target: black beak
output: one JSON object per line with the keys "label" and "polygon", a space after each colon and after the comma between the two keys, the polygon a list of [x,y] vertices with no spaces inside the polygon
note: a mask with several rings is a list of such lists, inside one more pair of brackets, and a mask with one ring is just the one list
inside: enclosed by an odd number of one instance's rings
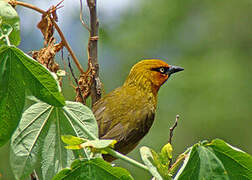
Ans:
{"label": "black beak", "polygon": [[172,64],[169,68],[168,73],[167,71],[168,75],[170,75],[177,72],[185,70],[184,69],[184,68],[177,66],[172,66]]}

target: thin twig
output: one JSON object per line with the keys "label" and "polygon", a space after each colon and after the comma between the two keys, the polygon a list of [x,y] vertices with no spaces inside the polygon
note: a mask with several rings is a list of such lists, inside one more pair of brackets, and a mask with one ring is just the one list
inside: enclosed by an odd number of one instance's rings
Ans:
{"label": "thin twig", "polygon": [[63,63],[64,69],[66,72],[66,63],[64,59],[64,48],[62,48],[61,51],[61,59]]}
{"label": "thin twig", "polygon": [[46,14],[47,12],[31,4],[26,3],[24,2],[11,0],[11,1],[8,2],[9,4],[14,6],[18,5],[29,8],[30,9],[32,9],[42,14]]}
{"label": "thin twig", "polygon": [[[62,48],[61,51],[61,58],[64,65],[64,70],[66,71],[67,67],[66,60],[65,62],[63,55],[64,57],[64,51],[63,53],[64,48]],[[72,81],[71,76],[67,75],[69,76],[67,76],[68,80],[73,88],[75,88],[75,86]],[[68,55],[68,57],[69,57],[69,56]],[[68,67],[69,67],[69,66],[68,65]]]}
{"label": "thin twig", "polygon": [[168,130],[170,130],[170,134],[169,141],[167,141],[171,144],[172,144],[172,140],[173,134],[174,129],[176,128],[178,123],[179,115],[176,115],[176,119],[174,125]]}
{"label": "thin twig", "polygon": [[84,71],[82,67],[74,53],[70,46],[66,40],[62,32],[59,27],[53,19],[51,18],[56,30],[57,30],[58,33],[61,38],[61,39],[63,43],[63,44],[66,48],[70,54],[76,65],[80,72],[80,73],[84,73]]}
{"label": "thin twig", "polygon": [[82,0],[80,0],[80,20],[82,24],[84,27],[85,28],[90,32],[91,31],[87,24],[84,22],[83,17],[83,11]]}
{"label": "thin twig", "polygon": [[52,6],[51,9],[52,10],[49,10],[52,15],[54,20],[57,22],[58,22],[58,17],[56,11],[61,8],[64,7],[63,5],[59,6],[64,0],[61,0],[56,6]]}
{"label": "thin twig", "polygon": [[56,7],[57,7],[65,0],[61,0],[57,5],[56,3]]}
{"label": "thin twig", "polygon": [[72,69],[69,56],[67,57],[68,61],[68,65],[71,72],[72,76],[74,79],[77,86],[78,92],[79,92],[79,96],[82,100],[84,103],[85,101],[83,97],[79,86],[78,81],[75,75],[74,74],[73,69]]}
{"label": "thin twig", "polygon": [[[50,17],[60,37],[64,46],[66,47],[75,63],[78,69],[81,73],[84,73],[84,71],[82,67],[74,53],[71,48],[64,36],[58,25],[56,23],[53,18]],[[32,9],[44,15],[48,13],[47,12],[35,6],[24,2],[18,1],[9,1],[9,4],[12,5],[18,5]]]}
{"label": "thin twig", "polygon": [[[176,119],[175,122],[171,128],[169,129],[170,131],[169,141],[167,141],[171,144],[172,144],[172,140],[173,134],[174,131],[177,126],[179,118],[179,115],[176,115]],[[169,158],[170,163],[169,164],[169,168],[171,168],[173,164],[172,162],[172,158]]]}
{"label": "thin twig", "polygon": [[91,64],[94,69],[95,73],[93,79],[92,77],[91,93],[92,105],[101,98],[101,89],[99,75],[99,67],[97,55],[98,53],[97,54],[98,35],[99,23],[97,17],[96,4],[96,0],[87,0],[88,8],[89,6],[90,16],[90,36],[88,44],[88,60]]}

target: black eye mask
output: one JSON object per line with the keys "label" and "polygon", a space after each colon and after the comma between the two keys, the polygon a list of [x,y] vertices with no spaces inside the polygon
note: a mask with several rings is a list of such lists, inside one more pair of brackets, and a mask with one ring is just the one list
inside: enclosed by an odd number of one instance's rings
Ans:
{"label": "black eye mask", "polygon": [[156,71],[162,74],[168,74],[169,70],[169,67],[161,67],[157,68],[154,68],[151,70]]}

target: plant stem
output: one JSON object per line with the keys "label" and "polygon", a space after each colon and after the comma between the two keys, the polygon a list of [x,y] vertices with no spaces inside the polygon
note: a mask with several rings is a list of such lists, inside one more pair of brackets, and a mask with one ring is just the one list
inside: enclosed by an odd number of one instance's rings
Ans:
{"label": "plant stem", "polygon": [[101,85],[99,77],[99,67],[97,54],[98,37],[99,39],[98,35],[99,23],[97,18],[96,1],[97,0],[87,0],[88,8],[89,6],[90,16],[90,35],[88,45],[88,62],[91,63],[92,67],[93,67],[95,72],[94,77],[92,77],[91,93],[92,105],[96,102],[101,98]]}
{"label": "plant stem", "polygon": [[169,170],[169,174],[170,172],[173,176],[176,172],[177,174],[177,171],[180,166],[188,155],[189,151],[190,153],[191,148],[188,148],[185,152],[179,155],[177,159],[172,165]]}
{"label": "plant stem", "polygon": [[105,149],[108,153],[114,157],[119,158],[117,159],[121,159],[135,166],[148,171],[148,170],[147,166],[144,165],[136,161],[135,160],[128,157],[110,148],[105,148]]}

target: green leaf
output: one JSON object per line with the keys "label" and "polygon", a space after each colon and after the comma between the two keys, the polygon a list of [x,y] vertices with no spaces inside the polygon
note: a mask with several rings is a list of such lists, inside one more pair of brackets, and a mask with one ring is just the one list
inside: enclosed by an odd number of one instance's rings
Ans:
{"label": "green leaf", "polygon": [[64,135],[62,136],[61,137],[61,138],[63,142],[69,145],[79,145],[87,141],[88,140],[86,140],[82,138],[70,135]]}
{"label": "green leaf", "polygon": [[151,174],[158,180],[163,180],[162,176],[160,175],[156,166],[153,162],[154,157],[153,156],[150,148],[144,146],[140,148],[140,151],[141,157],[143,161],[148,168]]}
{"label": "green leaf", "polygon": [[14,8],[5,1],[4,0],[0,0],[0,46],[6,44],[6,38],[9,40],[12,45],[18,46],[20,42],[20,26],[19,17],[17,13]]}
{"label": "green leaf", "polygon": [[189,156],[185,160],[183,165],[177,174],[175,178],[179,180],[188,179],[204,179],[208,180],[217,179],[252,179],[252,158],[250,155],[235,148],[234,148],[223,141],[218,139],[217,139],[208,144],[207,142],[195,144],[191,150]]}
{"label": "green leaf", "polygon": [[81,138],[92,140],[98,138],[98,128],[97,123],[92,111],[87,107],[82,104],[81,103],[68,101],[66,106],[62,107],[65,116],[72,120],[76,126],[77,129],[80,134],[81,135],[77,137],[83,137]]}
{"label": "green leaf", "polygon": [[82,148],[89,147],[97,149],[103,149],[107,147],[114,147],[114,144],[118,141],[114,140],[90,140],[92,141],[88,141],[80,145]]}
{"label": "green leaf", "polygon": [[[91,151],[96,153],[98,152],[103,154],[107,154],[105,148],[109,147],[113,148],[115,143],[118,142],[115,140],[98,140],[100,139],[94,140],[88,140],[82,139],[82,141],[86,141],[84,143],[80,144],[75,143],[75,142],[80,141],[79,142],[81,141],[77,139],[73,140],[76,141],[74,142],[69,142],[69,138],[67,143],[71,145],[65,146],[66,149],[70,149],[74,150],[78,149],[91,148]],[[64,138],[63,142],[65,141],[65,143],[66,143],[65,139]],[[75,138],[77,138],[76,136]]]}
{"label": "green leaf", "polygon": [[211,149],[220,160],[223,164],[225,168],[230,179],[242,179],[244,180],[249,179],[247,180],[252,179],[252,156],[247,153],[240,150],[228,144],[224,141],[219,139],[215,139],[210,143],[205,146],[210,149]]}
{"label": "green leaf", "polygon": [[69,145],[65,146],[66,149],[75,150],[83,149],[84,148],[80,147],[80,145]]}
{"label": "green leaf", "polygon": [[22,74],[21,68],[14,60],[16,56],[12,53],[6,53],[1,47],[0,50],[0,104],[0,146],[4,145],[10,138],[12,134],[19,122],[24,105],[25,99],[25,92],[24,83],[22,79],[23,75]]}
{"label": "green leaf", "polygon": [[170,160],[169,157],[171,157],[172,147],[170,143],[167,143],[162,149],[160,153],[155,152],[154,150],[147,147],[141,147],[140,150],[141,155],[142,159],[146,165],[153,176],[157,179],[171,180],[172,178],[172,174],[174,174],[173,170],[174,170],[175,167],[173,167],[173,169],[169,169]]}
{"label": "green leaf", "polygon": [[172,160],[172,153],[173,149],[171,144],[169,143],[168,143],[162,147],[160,155],[164,164],[168,164],[166,163],[170,164],[168,163],[171,158]]}
{"label": "green leaf", "polygon": [[24,78],[26,86],[32,93],[35,96],[39,99],[45,102],[54,106],[60,107],[65,105],[65,101],[63,96],[60,92],[61,90],[58,83],[55,79],[51,72],[49,71],[42,65],[37,62],[17,48],[13,47],[11,47],[9,51],[13,52],[15,55],[17,60],[21,65],[23,69],[24,73]]}
{"label": "green leaf", "polygon": [[0,146],[6,143],[10,138],[18,123],[19,122],[24,105],[25,99],[25,90],[28,89],[33,92],[36,97],[50,104],[57,106],[62,106],[65,104],[63,95],[59,92],[60,90],[56,80],[55,80],[50,72],[44,67],[17,48],[12,46],[1,46],[0,51],[0,114]]}
{"label": "green leaf", "polygon": [[[84,150],[80,151],[70,151],[64,148],[64,145],[61,139],[62,134],[67,134],[85,138],[88,139],[89,135],[84,131],[87,131],[94,136],[98,135],[97,123],[91,110],[80,103],[74,102],[66,102],[66,106],[62,107],[56,107],[43,103],[37,103],[28,108],[23,114],[20,122],[15,132],[12,137],[11,144],[11,166],[16,179],[24,179],[28,177],[31,172],[35,169],[37,164],[40,164],[42,177],[39,179],[51,179],[61,168],[69,167],[72,160],[80,156],[87,158],[91,158],[91,154],[87,152],[84,154]],[[70,113],[73,116],[69,116]]]}
{"label": "green leaf", "polygon": [[183,169],[182,173],[178,176],[178,180],[185,179],[204,179],[208,180],[213,179],[228,179],[225,169],[222,163],[221,162],[215,155],[212,151],[201,145],[197,144],[195,145],[194,145],[190,153],[189,159],[184,167],[184,169],[182,168],[181,167],[180,171]]}
{"label": "green leaf", "polygon": [[64,106],[65,104],[63,95],[60,92],[60,88],[52,73],[39,63],[27,55],[19,49],[13,46],[10,47],[6,46],[2,46],[0,49],[0,57],[3,57],[4,61],[12,61],[11,65],[7,68],[2,67],[6,71],[12,71],[14,74],[23,75],[20,77],[15,76],[15,78],[10,80],[15,82],[17,77],[17,80],[21,80],[23,84],[23,88],[29,89],[33,94],[35,96],[39,99],[45,102],[54,106]]}
{"label": "green leaf", "polygon": [[71,180],[75,179],[75,180],[79,179],[92,180],[101,180],[99,179],[106,180],[133,180],[133,179],[129,172],[125,169],[118,167],[112,167],[109,163],[105,161],[100,158],[95,158],[97,159],[85,160],[76,160],[72,163],[71,168],[72,169],[64,169],[57,174],[53,179],[54,180]]}

